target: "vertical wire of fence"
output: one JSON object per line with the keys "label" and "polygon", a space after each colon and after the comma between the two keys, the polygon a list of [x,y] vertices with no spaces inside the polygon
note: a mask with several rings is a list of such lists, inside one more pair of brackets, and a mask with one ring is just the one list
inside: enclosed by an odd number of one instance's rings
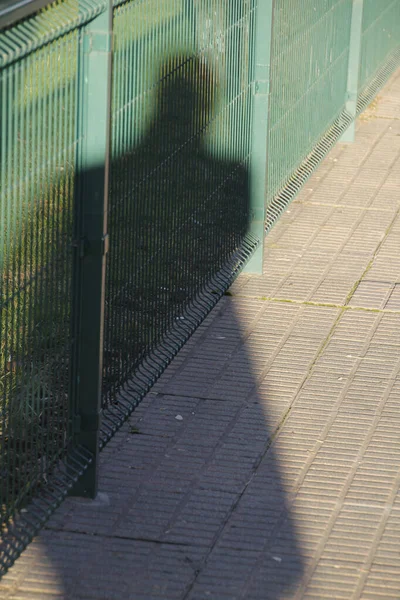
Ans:
{"label": "vertical wire of fence", "polygon": [[110,439],[246,264],[250,272],[262,272],[263,228],[270,229],[317,166],[400,63],[400,0],[326,0],[322,2],[285,0],[59,0],[44,8],[3,25],[0,8],[0,491],[1,506],[0,573],[6,571],[72,486],[74,494],[96,495],[99,449]]}

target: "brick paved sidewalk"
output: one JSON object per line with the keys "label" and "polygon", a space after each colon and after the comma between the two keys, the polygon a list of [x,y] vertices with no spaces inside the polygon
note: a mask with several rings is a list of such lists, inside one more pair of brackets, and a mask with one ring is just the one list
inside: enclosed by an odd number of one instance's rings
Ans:
{"label": "brick paved sidewalk", "polygon": [[69,498],[0,584],[1,599],[191,600],[376,599],[400,599],[400,96],[400,71],[380,95],[377,105],[360,120],[355,145],[337,145],[267,239],[265,276],[242,275],[176,359],[134,415],[103,452],[99,498],[94,503]]}

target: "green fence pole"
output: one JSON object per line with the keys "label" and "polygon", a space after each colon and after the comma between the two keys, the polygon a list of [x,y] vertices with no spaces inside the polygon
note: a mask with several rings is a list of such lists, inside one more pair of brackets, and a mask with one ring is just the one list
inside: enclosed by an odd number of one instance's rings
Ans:
{"label": "green fence pole", "polygon": [[361,50],[363,15],[363,8],[364,0],[353,0],[350,40],[348,74],[347,85],[346,108],[347,112],[353,117],[353,121],[340,139],[341,142],[353,142],[355,138],[355,123],[357,112],[357,107]]}
{"label": "green fence pole", "polygon": [[78,343],[76,416],[75,423],[76,442],[91,452],[94,460],[73,490],[73,495],[95,497],[97,491],[99,439],[99,432],[101,417],[101,398],[103,345],[105,278],[105,263],[107,248],[107,218],[110,122],[112,27],[112,4],[109,0],[106,9],[82,29],[80,40],[79,82],[77,126],[79,140],[75,197],[79,236],[77,245],[80,256],[79,267]]}
{"label": "green fence pole", "polygon": [[250,273],[263,273],[264,242],[265,236],[265,209],[267,178],[267,150],[269,111],[270,79],[274,5],[274,0],[256,0],[252,26],[254,34],[252,79],[253,91],[253,101],[251,143],[250,176],[250,218],[249,231],[261,240],[259,246],[244,270]]}

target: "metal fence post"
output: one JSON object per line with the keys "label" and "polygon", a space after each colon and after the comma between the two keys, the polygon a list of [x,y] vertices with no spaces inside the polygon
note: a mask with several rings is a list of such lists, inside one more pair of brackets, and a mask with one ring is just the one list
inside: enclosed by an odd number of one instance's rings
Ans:
{"label": "metal fence post", "polygon": [[273,25],[274,0],[255,0],[254,4],[253,39],[253,50],[252,80],[253,100],[251,143],[250,176],[250,219],[249,230],[260,239],[260,245],[246,266],[244,271],[251,273],[263,273],[264,242],[265,236],[265,208],[267,177],[267,153],[269,110],[270,80]]}
{"label": "metal fence post", "polygon": [[361,50],[363,15],[363,8],[364,0],[353,0],[350,40],[349,57],[347,85],[346,104],[346,110],[353,118],[352,122],[339,140],[342,142],[353,142],[355,138],[355,123],[357,112],[357,107]]}
{"label": "metal fence post", "polygon": [[78,318],[77,331],[78,345],[75,430],[77,443],[89,450],[93,457],[92,463],[72,491],[73,495],[96,497],[97,483],[102,375],[105,279],[105,264],[107,248],[107,215],[109,160],[111,76],[112,28],[112,1],[108,0],[107,8],[82,29],[79,48],[79,84],[77,115],[78,141],[75,204],[76,208],[77,258]]}

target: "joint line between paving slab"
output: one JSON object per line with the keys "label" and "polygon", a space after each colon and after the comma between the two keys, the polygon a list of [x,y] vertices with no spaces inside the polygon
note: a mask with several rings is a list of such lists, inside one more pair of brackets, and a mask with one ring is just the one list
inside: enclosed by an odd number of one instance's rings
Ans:
{"label": "joint line between paving slab", "polygon": [[384,309],[368,307],[345,305],[326,302],[317,302],[306,300],[299,300],[286,298],[272,297],[259,296],[237,293],[229,293],[229,296],[236,298],[241,298],[252,299],[264,302],[269,302],[285,304],[291,304],[299,306],[305,306],[325,308],[334,308],[346,311],[358,311],[375,313],[394,314],[400,314],[400,309]]}
{"label": "joint line between paving slab", "polygon": [[[202,562],[202,566],[199,572],[204,568],[208,558],[219,539],[225,526],[235,509],[247,486],[251,480],[258,467],[259,463],[271,444],[271,435],[264,452],[257,460],[253,466],[250,478],[237,495],[238,496],[215,536],[214,540]],[[226,427],[218,443],[200,471],[197,478],[200,478],[202,473],[206,470],[215,457],[221,447],[225,443],[225,439],[234,428],[240,416],[242,410],[246,405],[245,400],[243,404],[238,406],[235,416]],[[175,508],[169,522],[166,526],[159,542],[161,546],[164,542],[163,538],[166,534],[174,525],[183,508],[187,503],[193,493],[193,484],[183,496],[177,507]],[[255,321],[259,320],[266,307],[262,307],[254,317],[252,326],[248,326],[248,332],[245,339],[253,329]],[[169,448],[165,451],[166,453],[180,441],[176,438],[172,438]],[[137,496],[146,486],[146,481],[138,487]],[[190,586],[189,590],[184,596],[185,598],[196,581],[197,575]],[[116,525],[116,529],[119,522],[125,517],[121,514]],[[253,391],[253,387],[246,395],[246,399],[250,396]],[[237,345],[243,344],[245,340],[241,339]],[[202,401],[195,396],[192,396],[194,400]],[[274,433],[275,435],[280,425],[280,423]],[[162,391],[157,393],[163,395]],[[165,393],[169,396],[173,394]],[[276,350],[276,355],[279,351],[280,350]]]}
{"label": "joint line between paving slab", "polygon": [[[314,285],[308,295],[308,301],[316,293],[344,248],[351,238],[352,233],[356,230],[361,223],[365,215],[365,211],[359,208],[360,216],[349,231],[349,235],[342,243],[335,253],[333,253],[330,263],[326,266],[317,282]],[[291,271],[277,284],[274,291],[276,291],[284,286],[291,276],[293,271],[300,262],[304,255],[310,248],[317,237],[329,221],[330,217],[335,211],[337,207],[333,205],[332,209],[321,224],[316,228],[315,233],[311,236],[307,245],[299,256],[298,260],[293,262]],[[374,143],[372,144],[369,152],[364,158],[358,167],[355,173],[351,178],[347,186],[340,195],[339,199],[345,196],[349,188],[356,179],[359,171],[370,156],[376,147],[381,141],[389,128],[389,124],[378,136]],[[372,202],[384,184],[383,180],[375,191],[375,194],[371,197],[368,207]],[[389,165],[389,170],[400,156],[400,151]],[[319,185],[324,181],[330,171],[329,171],[321,179],[314,191],[318,189]],[[353,295],[355,290],[352,287],[345,301],[348,302],[350,294]],[[273,245],[279,247],[279,241]],[[268,235],[266,245],[268,246]],[[364,271],[363,276],[368,272]]]}
{"label": "joint line between paving slab", "polygon": [[[275,439],[289,416],[291,410],[291,406],[289,406],[271,435],[264,449],[252,466],[250,477],[241,490],[237,495],[237,497],[219,530],[216,534],[207,554],[202,563],[201,567],[189,587],[182,600],[186,599],[196,582],[197,578],[201,573],[205,567],[226,526],[236,509],[247,488],[254,477],[260,464],[267,454]],[[262,372],[260,378],[262,379],[268,371],[270,367],[291,334],[292,327],[301,319],[303,312],[301,309],[292,319],[292,324],[284,336]],[[304,384],[304,380],[308,378],[309,372],[308,370],[304,379],[299,384],[294,396],[295,399]],[[256,325],[256,321],[260,319],[264,311],[259,311],[254,320],[252,328],[250,328],[250,334]],[[243,407],[239,407],[235,420],[228,429],[230,430],[234,427]],[[283,516],[283,512],[282,514],[268,539],[272,537],[279,526]],[[211,461],[220,444],[218,445],[207,463]],[[247,399],[253,393],[254,389],[253,387],[246,396]],[[321,350],[320,346],[312,365],[319,355]],[[221,437],[225,439],[225,434]],[[249,333],[247,333],[246,338],[248,337]],[[267,540],[264,545],[267,545]],[[253,386],[256,387],[257,383]]]}
{"label": "joint line between paving slab", "polygon": [[[369,263],[368,264],[360,278],[355,283],[352,289],[349,293],[346,299],[345,305],[349,305],[348,304],[354,295],[355,292],[361,282],[372,268],[373,264],[381,249],[383,244],[386,240],[388,236],[400,214],[400,208],[398,208],[395,213],[390,223],[386,229],[381,241],[378,244]],[[400,151],[397,156],[396,161],[400,156]],[[393,288],[395,284],[393,281]]]}
{"label": "joint line between paving slab", "polygon": [[339,204],[326,203],[310,200],[299,200],[297,201],[293,201],[293,204],[299,206],[315,206],[347,210],[357,210],[366,212],[370,212],[391,213],[393,209],[387,209],[378,207],[366,206],[361,206],[350,204]]}
{"label": "joint line between paving slab", "polygon": [[[54,527],[47,530],[55,531],[59,533],[64,533],[75,534],[78,536],[89,536],[92,538],[98,538],[110,540],[122,540],[143,543],[156,546],[189,547],[189,548],[193,547],[193,544],[182,542],[168,541],[157,538],[150,538],[138,536],[133,536],[117,534],[108,534],[96,532],[88,532],[78,529],[69,529]],[[207,545],[196,542],[196,545],[203,547],[207,547]]]}
{"label": "joint line between paving slab", "polygon": [[[303,596],[322,555],[327,542],[340,512],[347,493],[348,492],[356,472],[374,433],[377,425],[381,418],[381,410],[384,406],[393,387],[396,378],[400,372],[400,359],[392,370],[393,377],[388,382],[388,384],[377,407],[375,416],[368,428],[368,432],[350,469],[344,482],[334,510],[325,529],[325,535],[318,545],[314,557],[313,563],[303,577],[303,581],[299,588],[295,597],[300,600]],[[346,385],[342,393],[339,397],[340,401],[336,403],[338,408],[343,400],[345,393],[351,383],[352,379],[350,376]],[[321,439],[321,443],[306,464],[311,465],[319,449],[323,444],[325,440]],[[334,419],[332,417],[324,429],[325,433],[324,438],[328,434],[331,425]],[[380,535],[381,527],[384,520],[385,510],[377,529],[375,536]],[[390,495],[392,498],[395,487],[400,481],[400,473],[396,478]],[[356,363],[352,370],[357,370],[359,365]],[[308,471],[304,469],[303,482]],[[376,322],[372,332],[376,330],[377,324]],[[368,344],[372,336],[370,334],[368,342]],[[336,412],[330,416],[336,416]],[[353,593],[352,598],[356,598]],[[365,560],[364,565],[368,563]]]}
{"label": "joint line between paving slab", "polygon": [[[370,117],[369,114],[366,119],[361,119],[362,121],[375,120],[380,120],[399,121],[400,119],[400,117],[394,116],[374,115],[373,113]],[[361,114],[360,117],[358,118],[361,118]]]}
{"label": "joint line between paving slab", "polygon": [[[360,361],[357,360],[350,372],[346,383],[336,402],[335,410],[331,413],[330,417],[323,430],[313,452],[311,452],[301,471],[290,495],[289,504],[293,503],[302,484],[319,450],[322,446],[336,417],[340,407],[352,383],[354,376],[358,370]],[[339,500],[332,515],[326,530],[325,540],[321,541],[314,555],[318,558],[310,566],[306,580],[299,589],[295,599],[302,598],[302,594],[305,590],[317,566],[319,560],[322,555],[326,542],[333,527],[340,510]],[[354,460],[354,463],[343,485],[341,496],[345,497],[354,475],[358,467],[359,460]],[[375,322],[363,346],[363,351],[367,349],[382,319],[382,315],[380,315]],[[388,380],[388,385],[383,398],[386,402],[387,397],[394,384],[395,378]],[[327,343],[333,334],[336,324],[334,324],[330,333],[327,337]],[[392,370],[399,372],[400,361],[399,365]],[[370,430],[375,422],[375,421],[370,425]],[[364,452],[360,449],[359,455]],[[367,441],[371,436],[367,436]],[[385,403],[381,401],[380,405]]]}
{"label": "joint line between paving slab", "polygon": [[[188,596],[192,590],[202,572],[206,566],[209,558],[218,542],[228,522],[237,508],[241,500],[252,481],[263,459],[264,459],[272,445],[280,430],[284,424],[290,411],[290,407],[289,407],[274,431],[269,438],[263,453],[262,452],[253,466],[251,474],[248,480],[244,485],[233,505],[229,514],[226,518],[214,540],[206,556],[203,561],[201,566],[194,575],[195,575],[193,580],[181,600],[187,600]],[[265,547],[276,531],[281,524],[285,510],[283,509],[281,514],[278,518],[276,523],[270,534],[264,544]],[[253,572],[262,559],[264,553],[260,553],[260,556],[252,570]]]}
{"label": "joint line between paving slab", "polygon": [[393,483],[392,489],[389,495],[391,502],[384,505],[382,515],[369,551],[361,569],[360,577],[357,583],[353,596],[353,600],[357,600],[361,595],[365,586],[374,558],[377,548],[386,528],[390,516],[393,509],[393,503],[400,487],[400,471],[399,471]]}
{"label": "joint line between paving slab", "polygon": [[372,120],[395,121],[396,121],[400,120],[400,117],[394,116],[396,115],[390,116],[380,115],[375,113],[377,107],[376,107],[372,109],[368,112],[368,107],[358,116],[358,120],[363,123],[372,121]]}
{"label": "joint line between paving slab", "polygon": [[[400,214],[400,207],[395,212],[391,221],[387,227],[370,260],[359,279],[353,285],[347,296],[343,306],[346,308],[360,284],[372,267],[376,258]],[[324,270],[322,275],[309,293],[308,300],[299,302],[312,302],[310,299],[317,291],[319,287],[325,279],[334,263],[341,252],[351,238],[351,234],[356,230],[364,216],[362,209],[359,218],[353,226],[350,235],[346,240],[344,240],[340,247],[334,255],[331,261]],[[330,214],[319,227],[316,234],[310,240],[306,251],[329,218]],[[277,285],[275,289],[281,288],[290,277],[292,272],[289,272],[287,276]],[[384,184],[383,180],[375,192],[375,195],[371,198],[370,203],[372,203],[374,199]],[[360,310],[370,310],[375,311],[381,309],[368,309],[368,307],[348,307],[351,308],[356,308]],[[391,167],[400,157],[400,150],[391,163]],[[300,261],[304,252],[293,265],[292,271]],[[280,299],[280,301],[292,302],[296,303],[296,300],[286,299]],[[393,286],[392,293],[396,283],[393,282]],[[379,137],[375,144],[381,139]],[[385,131],[381,135],[382,138]],[[367,160],[368,156],[363,160]],[[390,309],[385,309],[389,312]],[[333,208],[330,215],[334,210]]]}
{"label": "joint line between paving slab", "polygon": [[[294,407],[298,396],[305,383],[311,376],[317,362],[326,347],[333,336],[337,326],[340,321],[345,309],[344,306],[337,316],[329,332],[321,344],[318,351],[303,380],[297,391],[293,401],[283,417],[275,432],[274,439],[269,446],[268,451],[278,437]],[[321,439],[316,445],[314,451],[310,456],[299,475],[291,493],[288,498],[288,505],[292,504],[296,497],[298,491],[307,474],[308,471],[317,453],[323,442]],[[359,366],[359,360],[357,360],[350,374],[346,385],[339,396],[337,403],[338,410],[349,387],[352,381],[352,373],[355,374]],[[381,320],[382,316],[380,314],[363,347],[368,348],[371,340]],[[257,566],[259,561],[254,567],[252,576],[250,577],[242,598],[245,599],[247,592],[256,573]],[[337,411],[334,412],[324,429],[326,436],[329,431],[331,424],[336,416]],[[282,515],[277,520],[276,526],[273,531],[277,530],[281,523]],[[310,579],[316,567],[316,563],[310,574]],[[323,438],[323,434],[319,437]]]}

